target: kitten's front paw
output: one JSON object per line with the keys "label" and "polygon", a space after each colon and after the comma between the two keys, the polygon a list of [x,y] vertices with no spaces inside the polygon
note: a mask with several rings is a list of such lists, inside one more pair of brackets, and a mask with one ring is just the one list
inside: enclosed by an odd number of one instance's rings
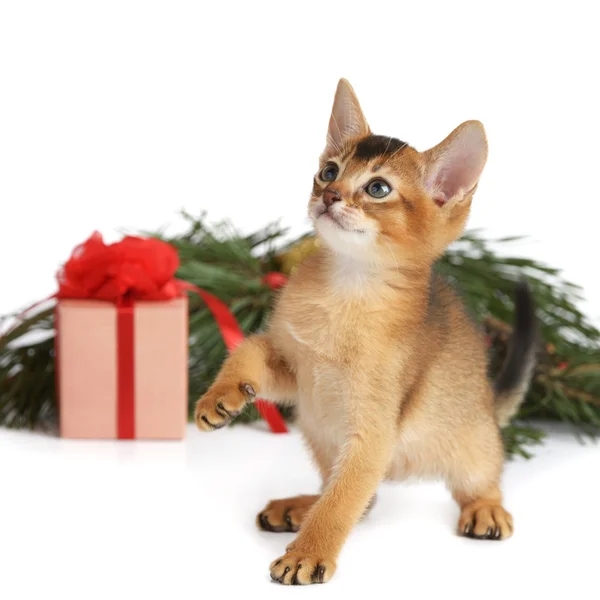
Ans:
{"label": "kitten's front paw", "polygon": [[326,557],[315,556],[310,554],[292,550],[272,563],[270,567],[271,577],[273,580],[285,585],[304,585],[318,583],[325,583],[329,581],[335,572],[336,564],[334,560]]}
{"label": "kitten's front paw", "polygon": [[243,382],[236,386],[228,386],[220,385],[209,389],[203,397],[198,400],[195,410],[195,421],[198,428],[203,431],[212,431],[225,426],[234,418],[240,414],[247,402],[253,401],[256,395],[254,387],[251,384]]}

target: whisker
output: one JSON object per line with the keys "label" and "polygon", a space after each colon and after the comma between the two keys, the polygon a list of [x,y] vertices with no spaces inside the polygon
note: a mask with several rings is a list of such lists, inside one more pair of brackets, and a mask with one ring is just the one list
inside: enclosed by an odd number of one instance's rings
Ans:
{"label": "whisker", "polygon": [[396,268],[398,275],[401,275],[399,265],[394,253],[389,243],[388,242],[384,237],[383,239],[385,243],[393,257],[396,264]]}
{"label": "whisker", "polygon": [[[344,137],[337,121],[332,111],[331,117],[338,131],[340,139],[340,143],[342,141]],[[331,140],[335,143],[333,143],[334,147],[336,150],[336,152],[340,153],[341,149],[338,145],[334,140]],[[330,137],[329,134],[328,137]]]}
{"label": "whisker", "polygon": [[338,145],[334,139],[328,133],[327,138],[328,145],[332,146],[336,154],[340,154],[340,149]]}
{"label": "whisker", "polygon": [[388,161],[392,159],[395,155],[402,151],[404,148],[408,146],[408,145],[406,142],[402,145],[394,152],[392,154],[389,158],[388,156]]}
{"label": "whisker", "polygon": [[391,135],[388,139],[388,143],[384,151],[380,156],[380,158],[383,158],[387,153],[389,149],[392,139]]}

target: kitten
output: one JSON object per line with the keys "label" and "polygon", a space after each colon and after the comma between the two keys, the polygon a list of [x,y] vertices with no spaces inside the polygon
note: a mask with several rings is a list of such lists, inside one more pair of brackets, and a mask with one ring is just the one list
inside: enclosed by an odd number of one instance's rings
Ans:
{"label": "kitten", "polygon": [[434,148],[421,153],[395,138],[372,134],[351,85],[342,78],[337,87],[326,144],[313,185],[308,211],[321,241],[320,250],[301,264],[277,301],[267,333],[248,337],[226,360],[214,384],[196,404],[196,422],[200,430],[210,431],[223,426],[257,395],[278,403],[297,405],[297,421],[322,477],[322,493],[272,501],[257,517],[258,525],[268,531],[300,531],[283,556],[271,564],[271,577],[283,584],[304,584],[329,581],[336,568],[336,560],[349,533],[368,508],[381,480],[401,480],[410,476],[443,478],[460,508],[459,534],[479,539],[506,539],[513,533],[513,520],[502,504],[500,485],[504,454],[500,430],[517,411],[527,391],[535,360],[536,328],[533,301],[526,283],[516,286],[517,315],[511,349],[503,372],[493,385],[487,378],[487,350],[482,336],[452,289],[433,270],[434,263],[463,231],[476,187],[487,158],[487,139],[481,122],[466,121]]}

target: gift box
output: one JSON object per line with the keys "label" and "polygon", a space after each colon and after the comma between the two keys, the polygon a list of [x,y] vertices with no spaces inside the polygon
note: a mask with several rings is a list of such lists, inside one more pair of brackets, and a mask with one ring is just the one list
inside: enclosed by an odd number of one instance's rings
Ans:
{"label": "gift box", "polygon": [[[55,311],[56,334],[55,338],[56,378],[60,435],[65,438],[112,439],[182,439],[185,434],[188,412],[188,291],[198,294],[211,312],[230,352],[243,338],[243,333],[228,307],[217,298],[192,284],[174,278],[180,262],[175,247],[157,239],[128,236],[119,242],[107,245],[99,233],[95,233],[76,249],[57,275],[59,290],[53,297],[58,300]],[[273,404],[257,399],[257,408],[273,432],[287,432],[281,413]]]}
{"label": "gift box", "polygon": [[59,300],[56,308],[58,351],[57,383],[58,387],[60,436],[65,438],[122,439],[182,439],[185,435],[188,407],[188,298],[177,298],[172,300],[159,302],[142,301],[119,305],[95,300]]}

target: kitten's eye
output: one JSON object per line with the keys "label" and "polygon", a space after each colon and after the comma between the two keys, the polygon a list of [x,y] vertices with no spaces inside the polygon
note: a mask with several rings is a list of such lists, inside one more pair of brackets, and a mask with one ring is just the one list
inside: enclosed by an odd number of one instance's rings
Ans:
{"label": "kitten's eye", "polygon": [[373,181],[369,183],[366,189],[367,193],[374,198],[380,199],[390,194],[392,188],[383,180],[379,179]]}
{"label": "kitten's eye", "polygon": [[338,174],[339,170],[337,166],[333,163],[329,163],[324,167],[320,173],[320,177],[323,181],[328,182],[334,181]]}

